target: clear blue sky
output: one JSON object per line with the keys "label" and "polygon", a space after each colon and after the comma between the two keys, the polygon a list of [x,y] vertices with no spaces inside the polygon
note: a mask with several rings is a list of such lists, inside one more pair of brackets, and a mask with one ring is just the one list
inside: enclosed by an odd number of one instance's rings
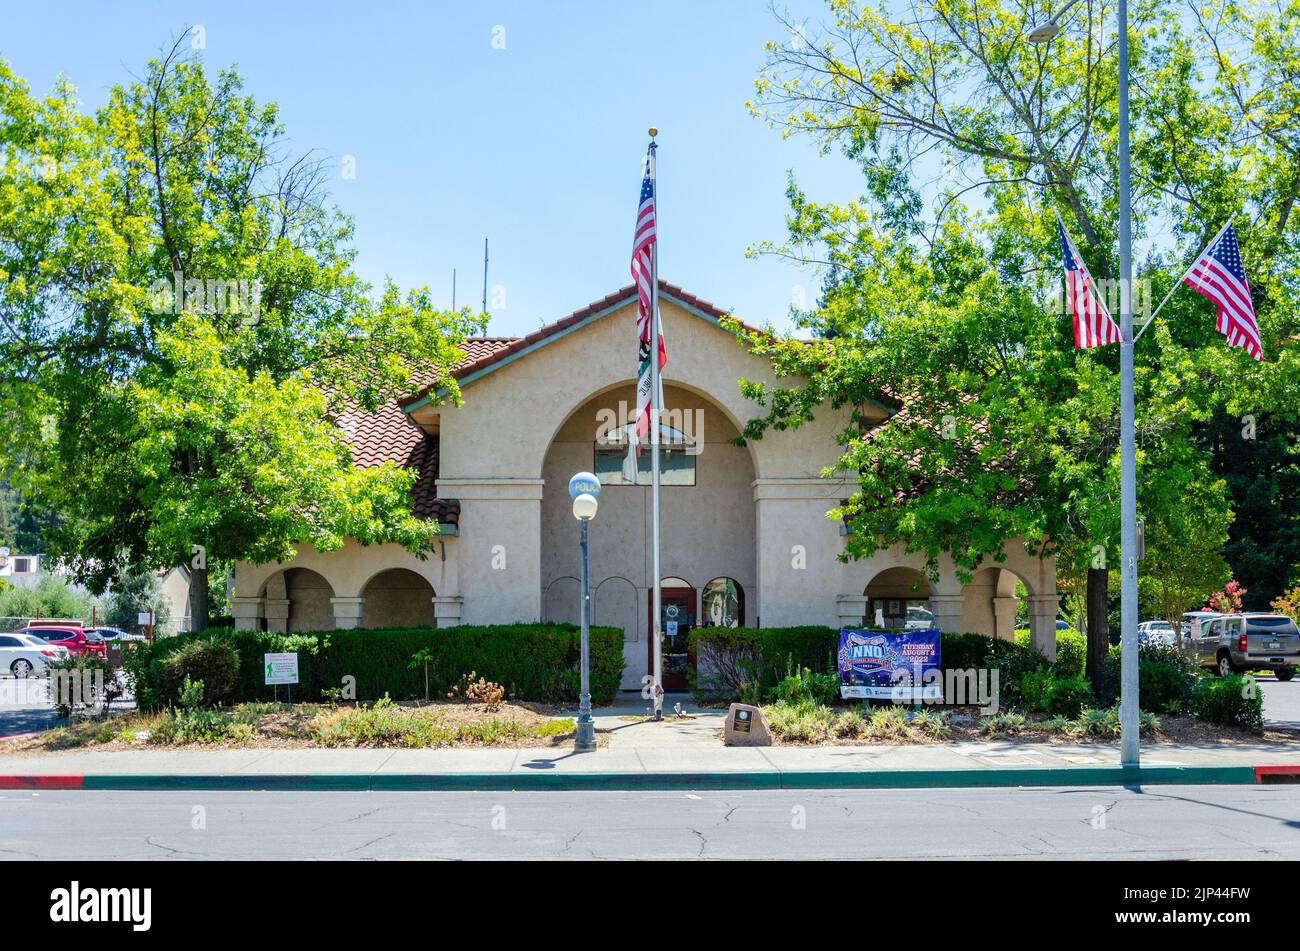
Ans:
{"label": "clear blue sky", "polygon": [[[103,105],[108,87],[126,80],[174,37],[195,23],[205,28],[205,62],[213,69],[236,64],[257,99],[277,101],[293,144],[334,157],[355,156],[356,179],[334,179],[332,199],[356,220],[360,272],[371,282],[390,276],[403,286],[428,284],[443,303],[450,304],[452,268],[458,271],[458,303],[477,303],[481,295],[482,238],[491,238],[490,284],[504,286],[507,306],[494,312],[490,334],[524,334],[630,282],[628,260],[647,127],[659,126],[661,275],[748,320],[785,326],[794,284],[815,296],[818,278],[775,259],[747,260],[743,251],[754,241],[783,238],[787,169],[818,199],[847,200],[860,192],[859,173],[842,156],[819,157],[810,143],[783,138],[744,110],[768,39],[779,38],[778,26],[762,0],[671,0],[635,5],[621,2],[411,3],[382,2],[253,3],[69,2],[38,4],[6,1],[0,4],[0,56],[42,94],[63,71],[79,89],[88,110]],[[821,0],[787,0],[784,7],[815,25],[827,16]],[[504,27],[505,49],[492,48],[495,27]]]}

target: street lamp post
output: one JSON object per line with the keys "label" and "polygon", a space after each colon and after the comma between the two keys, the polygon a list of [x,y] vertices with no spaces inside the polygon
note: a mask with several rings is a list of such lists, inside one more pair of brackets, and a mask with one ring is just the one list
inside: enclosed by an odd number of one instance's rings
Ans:
{"label": "street lamp post", "polygon": [[599,478],[588,472],[580,472],[572,477],[569,483],[569,491],[573,504],[573,515],[579,520],[581,528],[580,683],[579,709],[574,748],[575,752],[591,752],[597,749],[591,708],[590,687],[590,657],[589,624],[590,613],[588,527],[597,512],[600,487]]}
{"label": "street lamp post", "polygon": [[[1120,269],[1120,351],[1121,373],[1120,411],[1121,459],[1121,765],[1127,767],[1139,767],[1138,636],[1137,531],[1133,315],[1132,310],[1132,250],[1130,189],[1128,27],[1127,0],[1118,0],[1117,54],[1118,62],[1118,194]],[[1026,35],[1031,42],[1047,43],[1060,32],[1059,20],[1081,0],[1074,0],[1046,22],[1033,27]]]}

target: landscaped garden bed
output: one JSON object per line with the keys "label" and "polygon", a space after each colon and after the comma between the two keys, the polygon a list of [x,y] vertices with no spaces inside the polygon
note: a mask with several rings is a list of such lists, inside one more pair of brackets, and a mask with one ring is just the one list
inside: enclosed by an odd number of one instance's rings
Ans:
{"label": "landscaped garden bed", "polygon": [[[997,672],[994,712],[986,715],[960,695],[944,704],[911,707],[842,701],[834,657],[839,633],[832,628],[696,629],[692,643],[710,674],[695,685],[704,700],[740,700],[760,706],[776,744],[897,744],[995,740],[1034,743],[1105,743],[1118,741],[1119,652],[1116,647],[1106,659],[1097,689],[1083,676],[1086,647],[1080,634],[1063,631],[1058,637],[1056,661],[1050,662],[1027,645],[971,634],[943,635],[941,653],[943,673],[978,673],[988,685]],[[1139,651],[1139,701],[1144,743],[1227,743],[1300,742],[1300,734],[1263,728],[1262,697],[1253,677],[1210,677],[1185,655],[1170,647],[1144,646]]]}
{"label": "landscaped garden bed", "polygon": [[227,708],[180,708],[151,712],[133,712],[80,722],[0,744],[2,752],[42,752],[73,749],[132,750],[201,746],[238,748],[382,747],[401,748],[492,747],[524,748],[551,747],[573,742],[574,720],[553,717],[532,705],[502,702],[495,710],[476,702],[398,703],[385,699],[365,704],[296,704],[250,701]]}
{"label": "landscaped garden bed", "polygon": [[[1114,743],[1120,739],[1117,709],[1083,709],[1077,717],[1027,715],[1013,711],[982,715],[977,708],[963,708],[911,707],[865,704],[852,706],[779,702],[761,707],[766,721],[777,745],[881,745],[1003,741],[1019,743]],[[1143,711],[1141,718],[1143,743],[1216,744],[1300,743],[1300,735],[1293,732],[1267,729],[1261,732],[1211,722],[1185,715],[1157,715]]]}

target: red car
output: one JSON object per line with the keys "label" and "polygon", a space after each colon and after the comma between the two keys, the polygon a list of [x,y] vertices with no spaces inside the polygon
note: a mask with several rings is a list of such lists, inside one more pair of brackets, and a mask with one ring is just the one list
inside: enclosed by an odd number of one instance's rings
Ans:
{"label": "red car", "polygon": [[107,651],[106,641],[99,634],[78,628],[46,626],[29,626],[13,633],[32,635],[51,644],[65,647],[73,657],[88,654],[106,659]]}

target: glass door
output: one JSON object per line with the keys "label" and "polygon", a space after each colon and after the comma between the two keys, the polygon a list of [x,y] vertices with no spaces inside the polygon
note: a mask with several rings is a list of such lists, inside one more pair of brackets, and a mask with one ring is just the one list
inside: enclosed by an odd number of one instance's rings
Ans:
{"label": "glass door", "polygon": [[[661,590],[661,652],[663,683],[665,690],[680,690],[690,688],[688,673],[694,661],[688,649],[688,636],[696,623],[696,593],[693,588],[664,586]],[[648,671],[653,674],[653,646],[651,642],[648,657]]]}

